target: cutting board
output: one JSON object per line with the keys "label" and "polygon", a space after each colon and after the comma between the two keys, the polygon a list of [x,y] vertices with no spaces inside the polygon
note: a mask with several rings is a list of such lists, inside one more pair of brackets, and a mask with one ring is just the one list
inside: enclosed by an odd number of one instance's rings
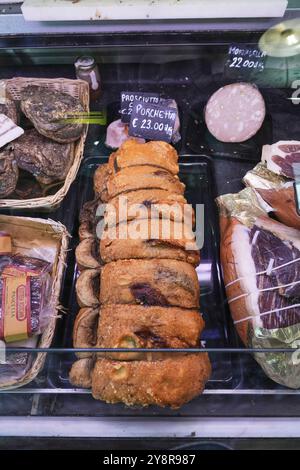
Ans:
{"label": "cutting board", "polygon": [[121,0],[25,0],[22,9],[24,18],[29,21],[77,21],[100,20],[133,20],[166,19],[235,18],[262,17],[280,17],[284,14],[287,4],[287,0]]}

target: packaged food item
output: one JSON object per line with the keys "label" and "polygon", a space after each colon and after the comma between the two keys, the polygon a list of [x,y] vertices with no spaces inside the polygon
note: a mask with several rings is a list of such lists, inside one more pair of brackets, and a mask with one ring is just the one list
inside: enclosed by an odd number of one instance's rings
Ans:
{"label": "packaged food item", "polygon": [[51,314],[53,309],[50,305],[51,290],[52,284],[50,274],[51,264],[43,260],[16,254],[12,254],[12,240],[10,234],[6,232],[0,232],[0,340],[4,340],[8,343],[27,340],[30,336],[41,334],[47,326]]}
{"label": "packaged food item", "polygon": [[[5,363],[0,364],[0,389],[9,389],[23,386],[34,380],[44,365],[47,354],[32,352],[33,347],[47,348],[51,346],[60,307],[59,301],[61,285],[66,264],[66,256],[68,244],[68,234],[66,229],[61,223],[48,219],[44,219],[4,215],[0,215],[0,341],[6,345]],[[11,351],[12,347],[22,348],[20,353]]]}
{"label": "packaged food item", "polygon": [[244,142],[256,134],[261,127],[266,113],[264,99],[256,86],[250,83],[245,83],[236,83],[224,86],[217,90],[209,99],[205,108],[205,121],[208,129],[213,136],[220,141],[225,143]]}
{"label": "packaged food item", "polygon": [[[286,226],[270,218],[261,206],[254,191],[249,187],[239,193],[220,196],[217,200],[220,210],[221,242],[221,259],[223,275],[230,311],[238,333],[246,347],[261,348],[294,348],[300,336],[300,231]],[[269,377],[280,384],[293,388],[300,388],[300,368],[292,353],[254,353],[255,358]]]}
{"label": "packaged food item", "polygon": [[7,343],[26,339],[31,336],[41,334],[47,326],[53,309],[49,306],[51,294],[51,278],[49,273],[51,269],[51,265],[47,262],[36,258],[32,258],[18,255],[1,255],[0,261],[0,339],[4,339]]}

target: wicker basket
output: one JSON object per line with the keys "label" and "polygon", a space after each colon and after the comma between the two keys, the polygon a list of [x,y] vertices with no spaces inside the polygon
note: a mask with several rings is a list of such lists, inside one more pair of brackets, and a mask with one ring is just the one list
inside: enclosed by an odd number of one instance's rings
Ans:
{"label": "wicker basket", "polygon": [[[53,263],[52,274],[52,281],[53,279],[51,300],[55,308],[55,315],[53,315],[46,329],[40,337],[38,347],[46,348],[50,347],[53,337],[58,313],[60,309],[59,302],[60,293],[65,267],[69,235],[64,225],[49,219],[43,219],[0,215],[0,230],[5,231],[11,234],[13,242],[13,252],[30,255],[39,247],[44,247],[44,256],[39,256]],[[21,378],[1,383],[0,390],[6,390],[11,389],[26,385],[34,379],[41,370],[44,364],[46,357],[46,353],[38,353],[34,359],[30,368]]]}
{"label": "wicker basket", "polygon": [[[87,133],[87,126],[85,126],[84,132],[79,140],[75,142],[74,149],[74,160],[63,185],[54,195],[36,198],[20,200],[14,199],[0,199],[0,208],[23,209],[38,209],[43,208],[49,211],[57,208],[67,193],[72,183],[75,179],[80,166],[81,161],[83,157],[84,145]],[[67,93],[79,99],[87,113],[89,110],[89,86],[85,81],[79,80],[74,80],[62,78],[54,79],[49,79],[29,78],[18,77],[2,81],[6,84],[6,90],[14,100],[19,101],[21,97],[20,94],[23,88],[29,85],[38,85],[43,86],[63,92]]]}

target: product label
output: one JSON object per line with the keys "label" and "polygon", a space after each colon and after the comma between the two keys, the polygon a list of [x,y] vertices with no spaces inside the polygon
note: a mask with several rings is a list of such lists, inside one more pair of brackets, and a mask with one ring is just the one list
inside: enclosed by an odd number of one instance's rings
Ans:
{"label": "product label", "polygon": [[8,267],[3,270],[1,277],[2,289],[1,318],[0,316],[0,338],[4,338],[6,342],[20,341],[28,338],[31,332],[31,306],[30,283],[30,277],[24,272],[15,268]]}
{"label": "product label", "polygon": [[121,106],[120,113],[122,122],[126,123],[130,123],[131,116],[133,107],[133,103],[136,101],[140,101],[147,104],[159,104],[160,100],[160,96],[158,93],[142,92],[138,92],[123,91],[121,94]]}
{"label": "product label", "polygon": [[166,106],[151,104],[147,104],[143,102],[135,101],[133,105],[129,129],[129,135],[131,136],[143,138],[147,140],[159,140],[167,142],[171,142],[177,115],[177,109]]}
{"label": "product label", "polygon": [[264,70],[265,64],[266,53],[259,50],[260,49],[252,46],[243,45],[235,44],[231,44],[228,50],[227,59],[225,63],[225,75],[229,77],[242,78],[251,76],[257,72],[261,72]]}
{"label": "product label", "polygon": [[5,232],[0,232],[0,255],[10,254],[12,251],[12,245],[11,238],[9,234]]}

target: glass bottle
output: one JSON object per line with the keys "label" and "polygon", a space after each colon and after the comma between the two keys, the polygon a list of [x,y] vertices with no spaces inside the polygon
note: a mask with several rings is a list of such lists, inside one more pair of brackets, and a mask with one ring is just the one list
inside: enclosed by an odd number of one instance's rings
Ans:
{"label": "glass bottle", "polygon": [[90,92],[90,97],[91,101],[95,101],[100,97],[101,91],[101,80],[99,70],[94,58],[90,56],[81,56],[75,61],[76,77],[85,81],[89,84]]}

